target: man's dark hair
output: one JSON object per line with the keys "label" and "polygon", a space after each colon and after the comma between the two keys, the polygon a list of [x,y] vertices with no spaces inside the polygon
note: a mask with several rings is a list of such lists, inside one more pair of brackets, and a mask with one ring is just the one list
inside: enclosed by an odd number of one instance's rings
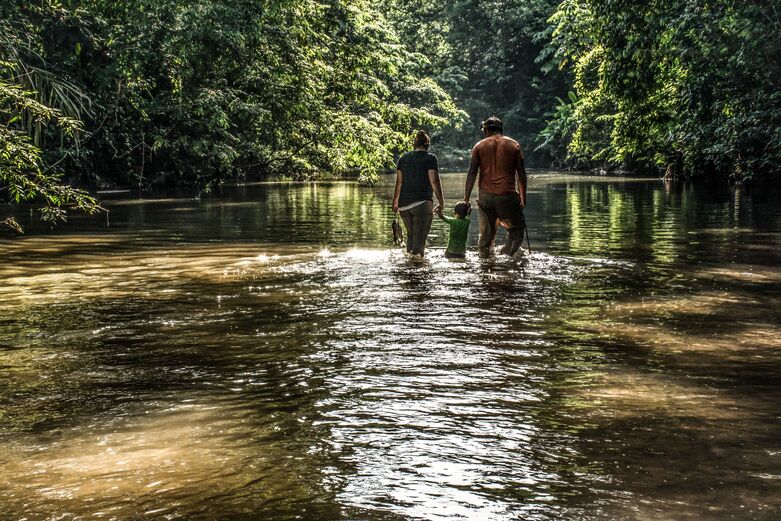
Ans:
{"label": "man's dark hair", "polygon": [[422,130],[417,130],[413,143],[414,148],[422,147],[429,148],[431,141],[429,136],[426,132]]}
{"label": "man's dark hair", "polygon": [[466,216],[469,212],[470,206],[467,202],[461,201],[454,206],[454,211],[458,216],[462,218]]}
{"label": "man's dark hair", "polygon": [[481,123],[481,129],[487,132],[499,132],[503,133],[503,124],[502,120],[495,116],[491,116]]}

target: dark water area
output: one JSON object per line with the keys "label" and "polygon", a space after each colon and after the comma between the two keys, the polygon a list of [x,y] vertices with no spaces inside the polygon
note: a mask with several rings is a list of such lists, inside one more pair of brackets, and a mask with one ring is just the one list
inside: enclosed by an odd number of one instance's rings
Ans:
{"label": "dark water area", "polygon": [[[349,182],[254,184],[232,187],[205,199],[104,197],[111,225],[102,217],[77,217],[53,232],[20,215],[29,235],[0,240],[0,519],[23,519],[600,520],[775,520],[781,517],[781,215],[777,192],[715,190],[648,180],[533,174],[527,211],[532,252],[519,258],[445,260],[446,226],[435,222],[426,259],[410,259],[391,246],[390,179],[368,188]],[[444,175],[447,204],[458,201],[465,176]],[[470,245],[477,244],[477,222],[471,223]]]}

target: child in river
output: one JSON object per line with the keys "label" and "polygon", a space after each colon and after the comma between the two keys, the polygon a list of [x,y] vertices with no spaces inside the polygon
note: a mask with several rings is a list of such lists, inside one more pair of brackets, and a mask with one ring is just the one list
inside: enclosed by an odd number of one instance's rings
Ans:
{"label": "child in river", "polygon": [[445,258],[465,258],[467,237],[470,221],[471,206],[466,202],[462,201],[455,205],[453,212],[453,217],[446,217],[439,205],[435,210],[439,217],[449,225],[449,236],[447,248],[445,254]]}

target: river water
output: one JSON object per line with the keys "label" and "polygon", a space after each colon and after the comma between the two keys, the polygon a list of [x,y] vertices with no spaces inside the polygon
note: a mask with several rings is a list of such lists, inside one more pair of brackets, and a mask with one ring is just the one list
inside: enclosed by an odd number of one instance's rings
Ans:
{"label": "river water", "polygon": [[[643,180],[579,177],[539,173],[531,177],[527,214],[533,252],[520,258],[445,260],[445,225],[435,222],[426,259],[413,261],[391,246],[389,180],[369,189],[350,182],[311,184],[247,184],[207,198],[140,199],[106,195],[111,227],[103,218],[81,217],[51,232],[19,216],[29,235],[3,239],[0,255],[0,516],[4,519],[107,519],[502,520],[662,520],[779,519],[781,512],[781,213],[777,195],[762,190],[729,192]],[[464,175],[444,175],[446,198],[454,204],[462,190]],[[478,238],[476,221],[469,232],[472,247]]]}

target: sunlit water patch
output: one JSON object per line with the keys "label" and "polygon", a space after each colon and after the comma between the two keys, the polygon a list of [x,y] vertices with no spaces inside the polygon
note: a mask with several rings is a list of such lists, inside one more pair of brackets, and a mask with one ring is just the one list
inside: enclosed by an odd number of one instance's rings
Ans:
{"label": "sunlit water patch", "polygon": [[[437,221],[425,259],[411,258],[390,247],[389,184],[367,189],[352,183],[243,186],[219,199],[109,200],[112,228],[86,218],[50,234],[3,242],[0,267],[0,511],[9,518],[436,519],[773,519],[781,504],[779,292],[781,217],[776,206],[750,196],[715,195],[646,182],[534,175],[527,212],[533,253],[510,258],[449,260],[443,256],[447,229]],[[448,201],[458,199],[464,176],[444,177]],[[473,223],[468,244],[474,248],[478,227]]]}

